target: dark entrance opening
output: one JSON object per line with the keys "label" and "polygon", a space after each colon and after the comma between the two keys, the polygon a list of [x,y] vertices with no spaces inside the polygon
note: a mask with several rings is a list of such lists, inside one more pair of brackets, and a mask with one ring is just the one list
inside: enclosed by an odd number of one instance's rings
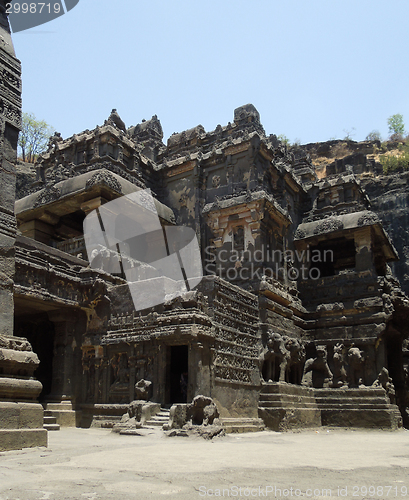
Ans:
{"label": "dark entrance opening", "polygon": [[402,338],[397,331],[390,327],[388,327],[388,334],[386,337],[386,343],[387,361],[389,374],[393,381],[394,387],[395,387],[396,401],[402,415],[403,425],[407,430],[409,427],[409,414],[408,416],[406,405],[407,390],[405,384],[405,375],[403,363],[403,343]]}
{"label": "dark entrance opening", "polygon": [[46,314],[42,314],[29,319],[20,317],[15,317],[15,328],[14,332],[16,336],[25,337],[30,342],[32,349],[37,355],[40,361],[40,363],[33,376],[42,383],[43,387],[42,391],[39,397],[40,402],[44,401],[51,391],[53,368],[54,340],[54,324],[49,321]]}
{"label": "dark entrance opening", "polygon": [[350,240],[345,238],[340,238],[329,241],[324,241],[319,243],[315,246],[311,246],[311,268],[317,268],[320,272],[320,277],[333,276],[343,270],[354,269],[356,264],[355,261],[356,252],[354,240]]}
{"label": "dark entrance opening", "polygon": [[182,345],[180,346],[170,346],[170,403],[187,403],[188,370],[188,345]]}

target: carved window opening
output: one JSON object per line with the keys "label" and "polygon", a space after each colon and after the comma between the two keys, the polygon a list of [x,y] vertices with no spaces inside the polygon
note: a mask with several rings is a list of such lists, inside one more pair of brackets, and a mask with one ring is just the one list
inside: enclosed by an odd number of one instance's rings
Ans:
{"label": "carved window opening", "polygon": [[127,153],[124,151],[122,159],[122,161],[125,166],[125,167],[129,169],[130,163],[130,159]]}
{"label": "carved window opening", "polygon": [[345,202],[352,202],[354,199],[354,191],[351,189],[353,188],[346,188],[344,191],[344,196]]}
{"label": "carved window opening", "polygon": [[82,150],[81,151],[77,151],[76,164],[78,165],[86,162],[86,151]]}
{"label": "carved window opening", "polygon": [[[310,269],[314,268],[319,270],[320,274],[320,277],[325,277],[337,275],[342,271],[355,268],[356,263],[355,262],[356,252],[354,239],[339,238],[329,241],[323,241],[314,246],[310,246]],[[313,277],[318,273],[312,273]]]}
{"label": "carved window opening", "polygon": [[114,159],[117,159],[118,155],[118,147],[111,144],[108,144],[107,147],[107,155]]}
{"label": "carved window opening", "polygon": [[233,249],[239,252],[244,251],[245,247],[244,228],[243,226],[237,226],[233,228]]}

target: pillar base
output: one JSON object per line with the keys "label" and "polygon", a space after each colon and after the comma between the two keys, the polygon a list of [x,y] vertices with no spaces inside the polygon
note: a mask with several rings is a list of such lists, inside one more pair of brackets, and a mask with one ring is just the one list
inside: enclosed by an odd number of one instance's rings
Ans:
{"label": "pillar base", "polygon": [[0,402],[0,451],[5,451],[24,448],[28,447],[47,446],[47,432],[43,427],[43,407],[38,403],[28,403]]}

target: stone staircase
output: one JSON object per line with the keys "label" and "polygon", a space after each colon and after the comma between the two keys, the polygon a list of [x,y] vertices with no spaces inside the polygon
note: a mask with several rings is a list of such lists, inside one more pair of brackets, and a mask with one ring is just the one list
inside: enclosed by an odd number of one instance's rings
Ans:
{"label": "stone staircase", "polygon": [[47,430],[48,431],[56,431],[60,430],[60,426],[57,422],[57,417],[52,415],[52,411],[48,410],[44,410],[44,419],[43,428]]}
{"label": "stone staircase", "polygon": [[165,423],[166,425],[169,421],[170,410],[167,408],[162,407],[160,411],[155,415],[145,422],[144,427],[161,427],[161,429]]}
{"label": "stone staircase", "polygon": [[259,432],[264,430],[265,426],[261,418],[219,418],[224,428],[226,433],[236,433]]}
{"label": "stone staircase", "polygon": [[263,419],[265,426],[275,431],[284,431],[299,428],[308,428],[321,426],[321,420],[320,411],[315,399],[314,389],[291,384],[276,382],[269,382],[263,384],[260,394],[259,403],[259,417]]}
{"label": "stone staircase", "polygon": [[391,404],[385,390],[381,388],[377,388],[365,387],[366,388],[347,389],[315,389],[314,391],[316,400],[321,413],[322,426],[352,427],[397,429],[402,426],[402,418],[397,406]]}
{"label": "stone staircase", "polygon": [[113,428],[118,423],[119,423],[122,417],[127,411],[129,404],[83,404],[81,407],[81,416],[80,427],[90,428],[88,427],[105,428]]}
{"label": "stone staircase", "polygon": [[[51,417],[55,418],[55,421],[49,418],[46,425],[53,425],[57,424],[61,427],[76,427],[76,413],[73,409],[71,401],[63,401],[61,402],[47,402],[45,406],[44,413],[45,418]],[[59,430],[57,429],[51,429],[54,430]]]}

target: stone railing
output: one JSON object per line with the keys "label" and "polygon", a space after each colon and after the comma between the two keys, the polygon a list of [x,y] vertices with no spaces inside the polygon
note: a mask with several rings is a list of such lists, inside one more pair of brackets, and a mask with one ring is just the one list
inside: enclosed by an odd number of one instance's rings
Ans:
{"label": "stone railing", "polygon": [[79,257],[87,261],[87,256],[84,238],[83,236],[72,238],[61,242],[55,243],[55,247],[60,250],[64,252],[77,257],[79,254],[83,254]]}

